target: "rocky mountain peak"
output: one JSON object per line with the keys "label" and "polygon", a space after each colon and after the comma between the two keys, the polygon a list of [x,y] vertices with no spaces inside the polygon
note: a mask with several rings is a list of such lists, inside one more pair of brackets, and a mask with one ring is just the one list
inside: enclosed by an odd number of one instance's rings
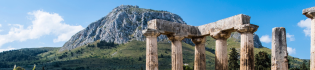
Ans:
{"label": "rocky mountain peak", "polygon": [[[139,6],[127,5],[122,5],[113,9],[109,14],[102,18],[90,24],[84,29],[80,31],[71,37],[69,41],[67,41],[59,51],[71,50],[77,47],[89,44],[99,40],[101,41],[112,42],[119,44],[126,43],[129,41],[134,40],[142,41],[146,40],[144,35],[143,37],[142,30],[147,28],[147,22],[153,19],[160,19],[179,23],[186,24],[181,17],[175,14],[166,11],[160,10],[155,10],[149,9],[139,8]],[[158,41],[168,41],[167,37],[165,35],[161,35],[158,37]],[[185,39],[182,41],[189,44],[193,44],[191,40],[189,39]],[[231,37],[233,37],[237,39],[240,38],[240,34],[232,34]],[[255,37],[255,41],[259,42],[257,46],[261,45],[259,40],[260,39]],[[256,48],[256,44],[255,42],[255,46]]]}
{"label": "rocky mountain peak", "polygon": [[[165,20],[179,23],[186,24],[181,17],[175,14],[166,11],[149,9],[139,8],[139,6],[126,5],[122,5],[115,8],[106,16],[90,24],[84,29],[73,35],[69,41],[67,41],[59,51],[61,51],[70,50],[80,46],[86,45],[90,43],[94,42],[98,40],[109,42],[113,42],[119,44],[126,43],[131,40],[145,41],[145,37],[142,34],[142,30],[147,28],[147,21],[154,19],[161,19]],[[166,41],[168,40],[166,36],[162,35],[158,37],[158,41]],[[184,42],[188,43],[192,43],[190,39],[185,39]]]}

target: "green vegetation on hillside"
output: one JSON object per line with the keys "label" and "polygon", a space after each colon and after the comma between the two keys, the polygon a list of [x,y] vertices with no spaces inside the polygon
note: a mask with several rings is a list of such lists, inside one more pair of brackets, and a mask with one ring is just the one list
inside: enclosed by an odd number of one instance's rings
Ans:
{"label": "green vegetation on hillside", "polygon": [[15,64],[20,65],[42,64],[46,62],[48,61],[42,61],[38,59],[42,59],[41,57],[37,57],[37,55],[42,54],[42,53],[54,50],[58,50],[60,48],[52,48],[46,47],[44,48],[28,48],[17,50],[13,50],[7,51],[0,53],[0,68],[13,68],[13,67]]}
{"label": "green vegetation on hillside", "polygon": [[228,62],[229,62],[228,68],[229,66],[229,70],[239,70],[240,66],[239,64],[239,60],[238,57],[240,56],[239,53],[234,49],[236,48],[232,48],[232,50],[229,54],[230,58],[229,56]]}
{"label": "green vegetation on hillside", "polygon": [[[145,64],[146,56],[145,58],[146,51],[145,42],[139,41],[131,41],[127,43],[123,44],[117,44],[110,42],[98,41],[94,42],[71,50],[70,51],[58,52],[58,48],[52,48],[44,50],[33,51],[31,50],[25,51],[21,51],[17,50],[0,53],[0,60],[2,64],[0,68],[2,70],[11,70],[15,64],[29,70],[33,68],[33,64],[36,64],[36,70],[42,70],[42,68],[50,70],[51,69],[56,70],[54,69],[67,70],[86,69],[105,70],[109,69],[124,70],[134,70],[145,69]],[[171,44],[166,42],[158,42],[158,46],[159,70],[171,70]],[[206,48],[206,68],[211,70],[214,69],[215,53],[215,41],[212,37],[207,37]],[[183,42],[183,61],[187,68],[192,68],[194,60],[194,46],[187,44]],[[235,52],[239,52],[240,45],[239,40],[232,38],[227,39],[228,47],[228,52],[232,51],[235,47]],[[300,67],[304,60],[303,60],[289,56],[289,62],[292,67]],[[271,53],[271,50],[267,48],[254,48],[255,54],[261,51],[264,51],[269,54]],[[305,65],[308,66],[308,60]],[[26,53],[30,56],[25,56]],[[40,49],[45,49],[43,48],[37,48]]]}
{"label": "green vegetation on hillside", "polygon": [[271,55],[269,54],[266,53],[268,52],[263,51],[259,52],[259,53],[255,55],[255,70],[270,70],[271,68]]}

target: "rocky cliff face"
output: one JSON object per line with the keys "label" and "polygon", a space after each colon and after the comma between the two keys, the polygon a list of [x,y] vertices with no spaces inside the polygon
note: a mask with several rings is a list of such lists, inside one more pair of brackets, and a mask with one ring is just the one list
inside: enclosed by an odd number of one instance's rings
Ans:
{"label": "rocky cliff face", "polygon": [[[98,40],[117,43],[120,44],[125,43],[131,40],[145,41],[145,36],[143,36],[142,31],[142,30],[147,28],[147,21],[149,21],[153,19],[161,19],[165,20],[179,23],[186,24],[181,17],[175,14],[165,11],[160,11],[156,10],[139,8],[138,6],[124,5],[122,5],[115,8],[106,16],[94,22],[89,25],[84,29],[72,36],[70,40],[66,42],[63,46],[59,51],[61,51],[70,50],[75,48],[81,46],[94,42]],[[257,35],[254,36],[255,43],[255,47],[260,46],[261,46],[259,39]],[[168,41],[167,37],[164,35],[162,35],[158,37],[158,41]],[[236,33],[235,33],[230,36],[240,40],[240,34]],[[183,41],[189,44],[193,44],[192,43],[190,39],[184,39]]]}
{"label": "rocky cliff face", "polygon": [[[253,34],[254,46],[256,48],[262,48],[263,47],[260,40],[258,35],[257,34]],[[234,31],[231,35],[231,37],[237,39],[240,43],[241,37],[240,35],[242,34],[235,32]]]}
{"label": "rocky cliff face", "polygon": [[[125,43],[131,40],[137,40],[142,41],[146,40],[144,35],[143,37],[142,30],[147,28],[147,21],[154,19],[161,19],[165,20],[179,23],[186,24],[181,17],[175,14],[165,11],[160,11],[156,10],[139,8],[138,6],[125,5],[121,5],[112,10],[108,15],[92,23],[86,28],[84,29],[72,36],[70,40],[66,42],[63,46],[59,51],[70,50],[80,46],[82,46],[93,42],[99,40],[118,43],[118,44]],[[158,37],[158,41],[166,41],[167,37],[164,35],[162,35]],[[184,39],[184,42],[189,43],[193,43],[188,39]]]}

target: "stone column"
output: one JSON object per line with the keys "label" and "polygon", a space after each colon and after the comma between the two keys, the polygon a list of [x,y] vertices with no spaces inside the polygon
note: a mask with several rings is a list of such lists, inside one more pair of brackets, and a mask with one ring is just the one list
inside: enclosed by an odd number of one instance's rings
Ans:
{"label": "stone column", "polygon": [[206,70],[206,62],[205,47],[206,37],[195,37],[191,39],[192,41],[195,45],[195,55],[194,66],[194,70]]}
{"label": "stone column", "polygon": [[272,59],[271,57],[272,65],[271,70],[288,70],[288,64],[287,55],[288,57],[287,49],[286,36],[286,32],[285,28],[281,27],[275,27],[277,28],[273,28],[272,31]]}
{"label": "stone column", "polygon": [[171,44],[172,57],[171,55],[172,63],[172,70],[183,70],[183,64],[182,49],[182,40],[185,38],[182,36],[177,36],[171,35],[173,36],[167,35],[167,36],[172,43]]}
{"label": "stone column", "polygon": [[146,70],[158,70],[158,57],[157,42],[157,38],[160,34],[158,31],[150,29],[146,29],[148,30],[143,30],[143,35],[146,36]]}
{"label": "stone column", "polygon": [[310,70],[315,70],[315,19],[314,21],[315,15],[315,7],[310,7],[312,8],[303,9],[302,14],[311,19],[311,56],[310,59],[311,57],[310,62]]}
{"label": "stone column", "polygon": [[227,40],[230,36],[231,32],[227,31],[223,31],[219,33],[214,35],[210,35],[215,39],[216,39],[216,43],[215,54],[215,70],[228,70],[228,59],[227,44]]}
{"label": "stone column", "polygon": [[240,70],[254,70],[254,48],[253,33],[257,30],[258,26],[257,25],[249,24],[245,24],[241,25],[238,29],[238,32],[241,33],[241,44],[240,59]]}

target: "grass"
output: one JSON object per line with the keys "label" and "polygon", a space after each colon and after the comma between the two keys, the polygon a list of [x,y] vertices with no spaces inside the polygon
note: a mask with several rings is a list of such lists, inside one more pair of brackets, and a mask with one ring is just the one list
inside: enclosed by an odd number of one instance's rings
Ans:
{"label": "grass", "polygon": [[[38,60],[43,62],[44,63],[35,64],[37,65],[36,69],[40,70],[43,66],[47,69],[51,69],[53,70],[65,68],[68,69],[76,69],[80,68],[98,70],[116,69],[117,70],[138,70],[142,68],[145,69],[145,59],[146,49],[145,42],[139,41],[130,41],[130,42],[123,44],[118,45],[109,49],[102,49],[98,47],[87,47],[87,45],[81,46],[69,51],[59,52],[58,53],[58,49],[54,49],[44,53],[37,55],[40,59]],[[159,42],[158,45],[159,67],[160,70],[171,70],[171,44],[166,42]],[[193,67],[194,57],[194,46],[184,43],[182,43],[183,53],[183,60],[184,64],[188,64],[188,66]],[[206,68],[212,70],[214,70],[215,64],[214,65],[215,58],[215,54],[210,52],[211,51],[206,51]],[[228,45],[228,52],[231,52],[230,48],[235,48],[239,51],[240,45],[239,40],[233,38],[229,38],[227,41]],[[211,49],[215,49],[215,39],[208,37],[207,36],[206,47]],[[289,56],[288,58],[292,59],[291,65],[292,63],[293,67],[295,67],[299,66],[304,60],[296,58],[294,60],[293,57]],[[267,48],[254,48],[255,55],[256,54],[260,51],[266,51],[269,55],[271,52],[271,50]],[[19,65],[17,66],[21,66],[26,69],[30,69],[33,68],[33,64],[31,65]],[[95,41],[94,43],[90,43],[90,45],[96,45],[101,41]],[[0,68],[2,70],[8,70],[10,69]]]}

